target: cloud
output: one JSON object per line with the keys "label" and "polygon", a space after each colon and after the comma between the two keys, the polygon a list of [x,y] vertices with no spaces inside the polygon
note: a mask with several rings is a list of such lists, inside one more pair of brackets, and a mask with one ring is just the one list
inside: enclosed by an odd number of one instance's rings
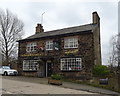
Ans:
{"label": "cloud", "polygon": [[118,24],[118,18],[117,2],[80,2],[76,0],[74,1],[72,0],[71,2],[68,0],[67,1],[57,0],[51,1],[53,0],[48,1],[44,0],[40,1],[31,1],[21,2],[23,1],[16,2],[12,2],[10,1],[6,3],[7,2],[1,2],[0,4],[0,8],[6,9],[7,8],[12,12],[16,14],[21,19],[22,19],[25,24],[25,36],[23,37],[27,37],[35,33],[35,28],[37,24],[37,23],[41,23],[41,15],[44,11],[45,13],[43,16],[43,24],[45,31],[47,31],[69,27],[81,25],[85,24],[92,23],[92,13],[93,11],[97,11],[101,19],[101,43],[102,48],[103,62],[107,62],[108,61],[104,58],[107,58],[107,54],[109,49],[109,41],[112,35],[117,34]]}

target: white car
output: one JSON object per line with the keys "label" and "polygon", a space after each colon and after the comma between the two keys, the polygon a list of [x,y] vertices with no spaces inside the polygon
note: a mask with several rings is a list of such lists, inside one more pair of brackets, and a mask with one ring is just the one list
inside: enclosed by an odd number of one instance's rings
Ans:
{"label": "white car", "polygon": [[8,75],[17,75],[18,74],[17,70],[12,69],[8,66],[0,66],[0,74],[3,75],[7,76]]}

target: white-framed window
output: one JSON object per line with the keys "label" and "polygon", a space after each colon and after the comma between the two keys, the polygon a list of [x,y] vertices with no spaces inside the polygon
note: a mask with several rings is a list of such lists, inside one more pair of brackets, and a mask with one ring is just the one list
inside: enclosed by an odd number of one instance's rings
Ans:
{"label": "white-framed window", "polygon": [[64,71],[77,71],[81,70],[82,66],[81,62],[82,64],[81,58],[61,58],[61,70]]}
{"label": "white-framed window", "polygon": [[36,51],[37,45],[37,43],[35,42],[30,42],[32,43],[27,43],[26,50],[26,52],[32,52]]}
{"label": "white-framed window", "polygon": [[37,60],[24,60],[23,63],[23,70],[26,71],[37,71],[38,69],[38,65]]}
{"label": "white-framed window", "polygon": [[53,41],[51,39],[50,41],[46,41],[46,50],[53,50]]}
{"label": "white-framed window", "polygon": [[65,49],[70,48],[78,48],[78,38],[65,38],[64,41],[64,47]]}

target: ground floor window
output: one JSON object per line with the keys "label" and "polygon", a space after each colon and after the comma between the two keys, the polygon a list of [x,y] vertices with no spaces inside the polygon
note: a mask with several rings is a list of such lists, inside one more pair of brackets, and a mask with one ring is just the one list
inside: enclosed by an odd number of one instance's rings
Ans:
{"label": "ground floor window", "polygon": [[81,65],[82,61],[81,63],[81,58],[61,58],[61,70],[66,71],[77,71],[81,70],[82,66],[81,67],[82,63]]}
{"label": "ground floor window", "polygon": [[38,69],[38,65],[37,60],[24,60],[23,63],[23,70],[26,71],[37,71]]}

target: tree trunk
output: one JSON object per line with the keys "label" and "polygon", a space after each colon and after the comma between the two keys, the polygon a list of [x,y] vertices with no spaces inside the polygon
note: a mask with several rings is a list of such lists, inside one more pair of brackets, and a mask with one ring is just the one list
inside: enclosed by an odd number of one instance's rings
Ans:
{"label": "tree trunk", "polygon": [[5,41],[6,47],[6,51],[5,55],[6,59],[5,61],[5,65],[8,65],[9,61],[8,53],[7,40]]}

